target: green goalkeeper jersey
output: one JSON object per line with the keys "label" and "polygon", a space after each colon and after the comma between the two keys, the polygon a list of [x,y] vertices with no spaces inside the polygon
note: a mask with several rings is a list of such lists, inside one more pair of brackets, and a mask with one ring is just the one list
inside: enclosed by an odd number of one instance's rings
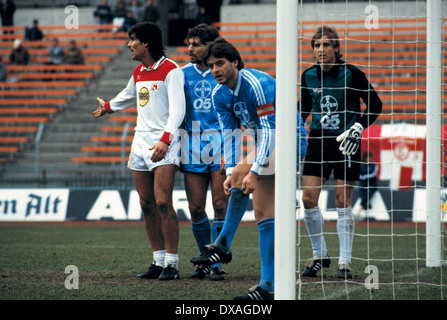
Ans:
{"label": "green goalkeeper jersey", "polygon": [[[333,67],[327,72],[323,72],[318,63],[304,71],[301,78],[301,98],[298,106],[304,121],[312,113],[311,136],[335,137],[347,130],[356,122],[361,123],[365,129],[376,120],[382,109],[382,102],[374,89],[366,77],[365,73],[358,68],[339,59]],[[361,112],[361,100],[366,104],[366,108]]]}

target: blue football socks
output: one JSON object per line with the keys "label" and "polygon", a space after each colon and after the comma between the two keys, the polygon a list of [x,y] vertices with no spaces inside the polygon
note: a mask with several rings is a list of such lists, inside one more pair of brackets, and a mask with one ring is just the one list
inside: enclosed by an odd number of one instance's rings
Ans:
{"label": "blue football socks", "polygon": [[249,196],[244,194],[241,188],[231,188],[228,206],[226,215],[225,222],[222,229],[220,234],[216,240],[214,244],[222,250],[222,251],[227,252],[230,250],[232,241],[239,225],[246,210],[248,206],[249,200]]}
{"label": "blue football socks", "polygon": [[195,238],[197,244],[201,253],[203,253],[205,249],[205,245],[209,245],[211,242],[211,227],[210,222],[208,218],[208,216],[206,216],[200,220],[196,221],[192,221],[191,226],[192,232]]}
{"label": "blue football socks", "polygon": [[[217,239],[222,229],[224,224],[224,220],[219,220],[221,219],[214,218],[211,231],[212,237],[214,242]],[[217,263],[213,265],[212,264],[211,268],[218,267],[218,268],[222,268],[222,263]]]}
{"label": "blue football socks", "polygon": [[274,238],[275,222],[274,218],[267,218],[262,220],[257,223],[259,232],[259,243],[261,262],[261,278],[259,286],[263,289],[267,291],[274,291]]}
{"label": "blue football socks", "polygon": [[214,218],[211,231],[213,241],[215,241],[218,237],[220,234],[223,227],[224,223],[225,220],[221,220],[216,218]]}

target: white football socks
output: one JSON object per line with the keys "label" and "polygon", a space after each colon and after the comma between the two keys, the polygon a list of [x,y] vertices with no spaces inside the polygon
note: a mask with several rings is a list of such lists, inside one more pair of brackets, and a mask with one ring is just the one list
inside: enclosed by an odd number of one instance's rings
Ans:
{"label": "white football socks", "polygon": [[322,258],[328,256],[325,240],[323,234],[324,220],[319,207],[318,206],[313,208],[304,210],[304,219],[307,231],[309,235],[313,251],[314,258]]}
{"label": "white football socks", "polygon": [[170,265],[176,269],[178,270],[178,254],[176,254],[166,253],[164,265],[164,267],[168,267],[166,266]]}
{"label": "white football socks", "polygon": [[353,240],[355,223],[354,218],[352,212],[352,206],[347,208],[337,208],[338,217],[337,222],[337,230],[339,241],[340,255],[338,264],[351,264],[352,248]]}
{"label": "white football socks", "polygon": [[153,253],[153,257],[155,265],[158,266],[165,268],[169,265],[173,266],[174,268],[178,270],[178,263],[179,259],[178,254],[175,254],[167,253],[166,250],[160,250],[158,251],[154,251]]}
{"label": "white football socks", "polygon": [[158,251],[154,251],[153,254],[153,259],[156,266],[164,267],[165,266],[165,262],[166,250],[160,250]]}

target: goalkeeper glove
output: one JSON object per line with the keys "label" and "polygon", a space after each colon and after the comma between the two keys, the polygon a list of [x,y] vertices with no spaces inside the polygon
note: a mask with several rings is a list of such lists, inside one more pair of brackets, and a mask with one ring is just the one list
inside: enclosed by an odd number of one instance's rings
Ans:
{"label": "goalkeeper glove", "polygon": [[336,138],[336,141],[340,142],[341,141],[339,149],[343,155],[351,155],[355,154],[359,147],[362,136],[361,135],[364,129],[360,123],[357,122],[352,125],[350,129],[345,131]]}

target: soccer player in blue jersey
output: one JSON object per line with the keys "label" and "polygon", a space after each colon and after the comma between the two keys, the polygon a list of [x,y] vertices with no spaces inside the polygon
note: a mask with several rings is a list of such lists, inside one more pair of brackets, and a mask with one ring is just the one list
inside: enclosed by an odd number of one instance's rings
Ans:
{"label": "soccer player in blue jersey", "polygon": [[[302,179],[303,191],[304,219],[313,250],[313,257],[308,260],[302,273],[302,277],[315,277],[321,268],[330,266],[331,260],[328,254],[323,233],[324,220],[318,205],[318,201],[322,186],[326,183],[333,172],[335,182],[335,204],[338,215],[337,224],[337,231],[339,239],[339,256],[337,277],[346,279],[352,278],[351,267],[351,260],[354,229],[354,220],[351,206],[353,189],[360,172],[360,149],[362,131],[376,120],[382,109],[382,102],[362,71],[356,67],[341,60],[339,37],[335,29],[327,26],[319,26],[310,40],[317,63],[303,72],[301,79],[301,87],[300,110],[304,120],[312,113],[312,121],[308,141],[308,146],[303,167],[303,175]],[[365,101],[366,107],[362,113],[360,100]]]}
{"label": "soccer player in blue jersey", "polygon": [[[208,251],[190,260],[195,265],[210,265],[216,262],[229,263],[232,259],[231,244],[239,224],[247,208],[250,193],[252,194],[255,217],[258,226],[261,263],[261,279],[259,285],[251,288],[247,294],[235,297],[236,300],[272,300],[274,296],[274,169],[275,119],[275,97],[276,83],[274,79],[266,73],[252,69],[244,69],[244,63],[239,53],[235,47],[224,39],[219,38],[208,46],[204,56],[204,60],[218,83],[213,93],[213,104],[220,117],[223,127],[225,162],[227,177],[224,184],[225,191],[230,197],[225,222],[221,232],[214,244],[206,247]],[[240,147],[236,145],[234,150],[232,140],[239,141],[237,132],[240,131],[241,126],[254,133],[255,149],[240,158]],[[302,154],[297,159],[301,159],[305,151],[306,133],[301,117],[297,112],[297,131],[301,145]]]}
{"label": "soccer player in blue jersey", "polygon": [[[217,28],[204,24],[200,24],[188,30],[187,38],[190,63],[182,68],[185,76],[186,115],[183,127],[187,134],[183,140],[181,168],[184,175],[184,181],[191,219],[191,228],[200,252],[204,252],[205,246],[212,243],[211,237],[215,240],[220,232],[224,222],[228,200],[223,188],[223,184],[225,180],[225,170],[221,170],[222,142],[221,128],[216,111],[212,105],[212,92],[217,83],[207,66],[203,63],[201,56],[206,44],[215,40],[219,35]],[[200,266],[191,274],[191,278],[203,279],[208,274],[210,280],[224,280],[224,274],[221,263],[213,265],[209,268]],[[214,217],[212,225],[205,210],[208,188],[211,187],[212,202],[214,211]]]}

